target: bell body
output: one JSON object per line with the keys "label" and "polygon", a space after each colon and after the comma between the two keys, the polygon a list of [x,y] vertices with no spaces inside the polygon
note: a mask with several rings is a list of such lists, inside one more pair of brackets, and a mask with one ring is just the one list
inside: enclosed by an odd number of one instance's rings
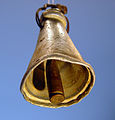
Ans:
{"label": "bell body", "polygon": [[[89,93],[94,84],[95,79],[95,75],[93,70],[91,66],[83,60],[80,54],[76,48],[75,47],[72,41],[68,35],[66,29],[66,20],[64,15],[57,9],[48,9],[50,10],[46,10],[41,17],[45,18],[42,22],[43,26],[44,26],[40,31],[37,44],[33,55],[27,70],[23,78],[20,89],[24,97],[27,101],[31,103],[39,106],[55,108],[60,107],[66,107],[73,104],[77,103]],[[62,101],[55,103],[56,100],[54,98],[54,102],[50,96],[55,93],[56,92],[60,93],[61,97],[60,97]],[[50,79],[54,73],[53,73],[54,72],[56,68],[57,74],[60,76],[54,76],[50,81]],[[52,59],[56,65],[56,66],[51,63]],[[59,82],[59,84],[55,84]]]}

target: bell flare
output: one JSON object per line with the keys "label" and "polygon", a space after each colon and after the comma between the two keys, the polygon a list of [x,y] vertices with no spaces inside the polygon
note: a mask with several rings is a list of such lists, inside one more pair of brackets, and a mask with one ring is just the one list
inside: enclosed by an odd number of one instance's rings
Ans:
{"label": "bell flare", "polygon": [[[79,102],[80,101],[87,95],[88,95],[94,84],[94,72],[92,68],[89,64],[85,63],[84,63],[73,58],[70,58],[66,56],[51,55],[53,56],[46,56],[42,59],[38,61],[38,63],[31,68],[31,69],[26,72],[23,78],[21,86],[21,91],[27,101],[38,106],[49,107],[51,108],[66,107]],[[56,99],[53,104],[50,99],[48,87],[47,76],[47,62],[52,60],[55,60],[58,67],[63,88],[64,93],[63,91],[64,96],[60,96],[60,99],[63,101],[58,104],[55,103]],[[59,93],[61,93],[60,90],[59,88]],[[60,94],[57,95],[57,96],[58,97]],[[54,97],[50,98],[53,99],[53,98]],[[55,79],[54,80],[55,82]]]}

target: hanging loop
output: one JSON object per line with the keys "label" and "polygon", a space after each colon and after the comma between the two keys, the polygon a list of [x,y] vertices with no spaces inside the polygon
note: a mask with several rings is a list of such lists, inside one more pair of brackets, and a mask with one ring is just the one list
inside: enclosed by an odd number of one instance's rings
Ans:
{"label": "hanging loop", "polygon": [[[39,17],[39,13],[40,11],[45,10],[49,7],[54,8],[58,8],[63,14],[67,14],[67,7],[63,5],[57,4],[45,4],[45,5],[37,10],[36,15],[36,21],[39,27],[42,28],[43,28],[43,25],[40,23],[42,22]],[[66,29],[69,34],[69,21],[67,17],[65,16],[67,23],[67,29]]]}

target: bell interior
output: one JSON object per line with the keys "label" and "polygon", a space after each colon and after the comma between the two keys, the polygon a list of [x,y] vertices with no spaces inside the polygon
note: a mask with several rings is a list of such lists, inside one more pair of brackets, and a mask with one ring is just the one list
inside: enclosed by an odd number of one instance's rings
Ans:
{"label": "bell interior", "polygon": [[[89,75],[90,77],[90,73],[88,69],[88,68],[82,65],[76,64],[71,63],[58,60],[55,60],[57,67],[56,69],[58,69],[60,77],[62,84],[63,91],[64,97],[64,101],[61,103],[59,104],[67,103],[75,99],[81,94],[83,93],[88,86],[90,81]],[[51,83],[48,83],[47,78],[48,74],[50,75],[52,71],[51,71],[47,73],[47,69],[49,69],[48,64],[49,61],[51,62],[51,59],[43,62],[31,71],[27,77],[25,81],[25,87],[28,92],[28,95],[31,99],[32,97],[34,101],[39,101],[42,105],[42,103],[51,104],[52,104],[50,100],[50,92],[47,85]],[[55,84],[55,79],[53,79],[53,80]],[[60,92],[60,89],[59,90]]]}

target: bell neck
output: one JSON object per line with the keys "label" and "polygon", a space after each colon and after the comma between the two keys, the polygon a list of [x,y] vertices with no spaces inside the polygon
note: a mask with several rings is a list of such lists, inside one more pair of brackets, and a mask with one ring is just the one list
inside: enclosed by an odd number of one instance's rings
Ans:
{"label": "bell neck", "polygon": [[42,22],[43,27],[48,19],[48,21],[53,21],[57,22],[61,24],[63,24],[63,25],[66,29],[66,19],[64,15],[60,10],[56,8],[51,8],[53,9],[49,9],[42,13],[42,15],[40,19]]}

